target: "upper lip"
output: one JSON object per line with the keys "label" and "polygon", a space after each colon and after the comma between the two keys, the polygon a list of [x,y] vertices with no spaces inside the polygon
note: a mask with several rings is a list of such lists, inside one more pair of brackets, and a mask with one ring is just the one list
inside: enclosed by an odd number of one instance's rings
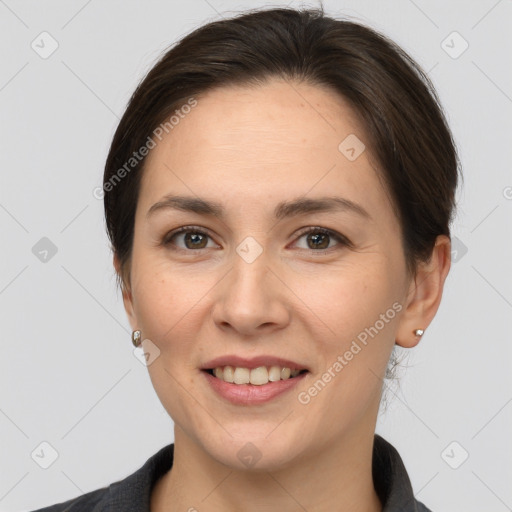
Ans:
{"label": "upper lip", "polygon": [[267,367],[276,366],[289,368],[292,370],[305,370],[309,369],[305,365],[282,358],[269,355],[261,355],[256,357],[246,358],[235,355],[225,355],[213,359],[205,363],[201,368],[203,370],[208,370],[220,367],[228,366],[252,369],[264,366]]}

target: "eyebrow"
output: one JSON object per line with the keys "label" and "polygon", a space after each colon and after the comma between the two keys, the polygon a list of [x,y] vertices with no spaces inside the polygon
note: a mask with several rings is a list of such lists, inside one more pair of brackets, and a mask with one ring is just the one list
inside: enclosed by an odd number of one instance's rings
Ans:
{"label": "eyebrow", "polygon": [[[274,216],[277,220],[310,213],[343,211],[354,213],[367,219],[371,219],[370,214],[360,205],[346,198],[329,197],[311,198],[306,198],[302,197],[288,201],[281,202],[274,208]],[[200,215],[215,216],[223,219],[225,210],[223,206],[218,202],[193,197],[168,194],[150,207],[146,215],[146,219],[159,211],[171,209],[195,213]]]}

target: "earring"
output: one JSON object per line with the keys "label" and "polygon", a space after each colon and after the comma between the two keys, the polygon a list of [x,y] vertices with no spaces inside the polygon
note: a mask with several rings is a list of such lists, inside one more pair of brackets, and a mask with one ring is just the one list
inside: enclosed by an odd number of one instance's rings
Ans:
{"label": "earring", "polygon": [[138,347],[141,343],[141,332],[140,330],[136,330],[132,332],[132,342],[135,347]]}
{"label": "earring", "polygon": [[416,329],[414,332],[415,335],[418,336],[422,336],[424,334],[424,330],[422,329]]}

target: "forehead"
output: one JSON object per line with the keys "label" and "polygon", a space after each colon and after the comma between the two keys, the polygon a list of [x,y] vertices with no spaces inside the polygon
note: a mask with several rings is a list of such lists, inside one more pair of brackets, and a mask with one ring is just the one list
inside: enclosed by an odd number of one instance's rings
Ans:
{"label": "forehead", "polygon": [[365,203],[381,203],[385,193],[370,161],[369,151],[364,149],[365,135],[356,114],[346,101],[333,91],[325,87],[274,80],[264,85],[223,87],[196,97],[197,105],[184,115],[151,151],[146,159],[139,199],[145,211],[163,195],[170,192],[215,198],[235,204],[266,204],[270,201],[291,197],[339,192],[358,200],[365,196]]}

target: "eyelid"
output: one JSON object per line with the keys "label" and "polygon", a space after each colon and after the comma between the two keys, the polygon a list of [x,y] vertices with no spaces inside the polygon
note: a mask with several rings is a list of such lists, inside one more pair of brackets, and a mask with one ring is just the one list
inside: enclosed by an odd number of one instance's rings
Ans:
{"label": "eyelid", "polygon": [[[165,234],[162,240],[162,245],[166,246],[171,245],[171,239],[180,234],[185,233],[197,233],[207,235],[211,240],[215,241],[209,230],[205,228],[199,226],[191,225],[187,225],[175,229]],[[176,250],[181,250],[189,252],[198,252],[207,248],[193,250],[189,249],[184,249],[176,246]]]}
{"label": "eyelid", "polygon": [[[301,238],[309,233],[321,233],[326,234],[335,239],[339,242],[338,245],[350,247],[354,247],[353,246],[352,242],[344,235],[333,230],[319,226],[311,226],[299,231],[299,232],[296,236],[296,240]],[[302,249],[318,253],[327,252],[336,249],[336,247],[332,247],[328,249],[313,250],[315,249]]]}
{"label": "eyelid", "polygon": [[[301,238],[309,233],[321,233],[326,234],[338,241],[338,245],[350,247],[353,247],[352,242],[345,236],[333,230],[319,226],[310,226],[300,230],[295,236],[294,242]],[[178,228],[167,233],[162,240],[162,245],[166,246],[171,245],[171,239],[180,234],[185,233],[197,233],[206,235],[216,243],[210,231],[206,228],[194,225],[186,225]],[[306,251],[310,251],[319,253],[326,252],[336,249],[336,246],[328,249],[321,249],[317,250],[313,249],[300,249]],[[191,249],[184,249],[180,247],[176,247],[176,250],[181,250],[187,252],[199,252],[209,248]]]}

